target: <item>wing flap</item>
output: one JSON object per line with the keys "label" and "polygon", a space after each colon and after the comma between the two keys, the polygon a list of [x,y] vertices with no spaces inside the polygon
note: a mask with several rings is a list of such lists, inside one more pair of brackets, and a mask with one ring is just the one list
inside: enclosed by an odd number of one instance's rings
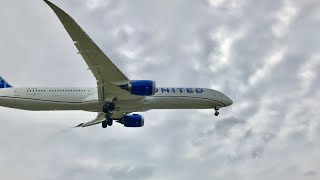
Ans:
{"label": "wing flap", "polygon": [[105,120],[104,113],[99,113],[97,117],[93,120],[88,122],[82,123],[74,127],[86,127],[95,125],[101,123]]}
{"label": "wing flap", "polygon": [[[91,126],[102,123],[104,120],[105,122],[105,113],[101,113],[103,112],[97,114],[99,115],[95,118],[96,119],[83,123],[78,124],[80,125],[75,126],[75,128],[82,127],[86,127]],[[123,116],[129,113],[130,112],[126,112],[119,111],[112,113],[112,119],[117,120],[122,119]]]}

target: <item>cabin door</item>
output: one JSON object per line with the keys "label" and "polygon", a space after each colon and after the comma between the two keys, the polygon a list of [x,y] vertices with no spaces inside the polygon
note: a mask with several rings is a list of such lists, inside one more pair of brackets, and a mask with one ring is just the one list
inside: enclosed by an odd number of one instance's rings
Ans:
{"label": "cabin door", "polygon": [[15,89],[14,92],[14,96],[16,97],[20,97],[20,90],[19,89]]}

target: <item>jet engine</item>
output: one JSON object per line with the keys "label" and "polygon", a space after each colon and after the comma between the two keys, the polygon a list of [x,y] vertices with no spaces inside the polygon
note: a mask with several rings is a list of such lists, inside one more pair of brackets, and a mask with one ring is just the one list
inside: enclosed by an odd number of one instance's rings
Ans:
{"label": "jet engine", "polygon": [[151,96],[155,94],[156,87],[156,83],[154,81],[148,80],[132,80],[134,81],[129,81],[129,83],[125,85],[120,85],[119,87],[128,91],[132,94],[134,95],[147,96]]}
{"label": "jet engine", "polygon": [[130,114],[126,115],[122,118],[121,123],[126,127],[143,127],[144,125],[144,119],[142,115],[136,114]]}

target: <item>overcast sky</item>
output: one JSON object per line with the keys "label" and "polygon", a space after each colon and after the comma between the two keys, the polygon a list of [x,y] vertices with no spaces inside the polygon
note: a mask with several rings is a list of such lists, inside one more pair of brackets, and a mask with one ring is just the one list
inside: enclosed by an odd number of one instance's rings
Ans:
{"label": "overcast sky", "polygon": [[[154,79],[159,86],[194,87],[213,88],[223,92],[234,100],[234,104],[230,107],[220,110],[220,117],[214,117],[214,110],[159,110],[145,112],[145,127],[135,129],[126,128],[118,124],[103,130],[100,126],[76,129],[70,127],[94,118],[96,114],[87,112],[30,112],[4,108],[0,108],[0,179],[32,179],[36,180],[71,179],[112,179],[116,180],[131,179],[178,179],[261,180],[278,179],[291,180],[306,179],[315,180],[320,178],[320,32],[320,4],[318,0],[267,0],[263,1],[245,0],[143,0],[136,1],[124,0],[53,0],[53,2],[70,14],[122,71],[131,79]],[[33,86],[52,87],[62,86],[91,87],[96,86],[95,80],[58,19],[50,8],[42,0],[23,1],[19,0],[1,1],[0,12],[0,48],[1,58],[0,75],[15,87]]]}

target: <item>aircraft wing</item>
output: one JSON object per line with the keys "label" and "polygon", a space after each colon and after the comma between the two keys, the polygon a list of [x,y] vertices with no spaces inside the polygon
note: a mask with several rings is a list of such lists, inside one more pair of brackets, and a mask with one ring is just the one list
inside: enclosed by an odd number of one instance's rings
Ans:
{"label": "aircraft wing", "polygon": [[106,99],[108,95],[113,94],[111,95],[118,94],[128,94],[119,88],[114,84],[126,84],[129,80],[112,62],[94,42],[82,29],[76,22],[76,21],[61,9],[49,1],[48,0],[44,0],[52,9],[58,17],[64,26],[66,30],[72,39],[76,47],[83,58],[94,75],[97,81],[98,91],[98,95],[100,102]]}
{"label": "aircraft wing", "polygon": [[[84,123],[82,123],[74,127],[86,127],[91,126],[102,123],[104,120],[105,122],[105,113],[100,112],[95,119]],[[120,120],[124,115],[129,113],[130,112],[115,111],[112,115],[112,119],[116,120]]]}
{"label": "aircraft wing", "polygon": [[88,122],[82,123],[76,126],[77,127],[86,127],[95,125],[101,123],[105,120],[105,116],[104,118],[105,113],[98,113],[98,116],[93,120]]}

